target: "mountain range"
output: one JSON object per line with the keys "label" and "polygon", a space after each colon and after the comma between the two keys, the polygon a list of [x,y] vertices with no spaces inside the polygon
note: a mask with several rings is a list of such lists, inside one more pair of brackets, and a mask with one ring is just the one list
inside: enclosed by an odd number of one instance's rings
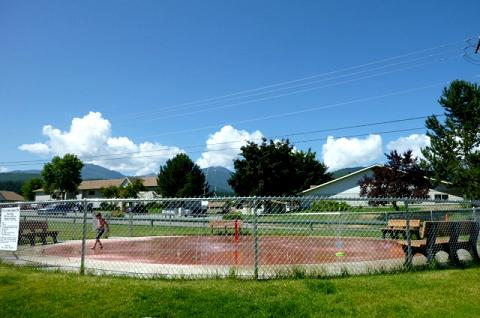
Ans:
{"label": "mountain range", "polygon": [[[224,167],[218,166],[214,166],[201,169],[204,174],[209,185],[210,189],[214,194],[219,195],[233,195],[234,191],[228,183],[228,181],[233,173],[233,172],[228,169]],[[146,176],[156,176],[155,172]]]}
{"label": "mountain range", "polygon": [[[210,186],[210,190],[217,194],[233,194],[233,189],[228,184],[228,180],[233,172],[223,167],[217,166],[219,167],[210,167],[202,169]],[[21,185],[26,181],[40,176],[41,170],[26,170],[22,171],[15,171],[0,173],[0,190],[7,190],[19,193],[21,192]],[[82,171],[82,179],[85,180],[108,179],[116,179],[123,178],[126,176],[119,172],[105,168],[104,167],[92,164],[84,164]],[[157,174],[151,174],[151,176],[155,176]]]}
{"label": "mountain range", "polygon": [[[232,195],[234,192],[228,182],[233,172],[221,166],[216,166],[201,169],[205,175],[211,191],[218,195]],[[40,170],[27,170],[23,171],[16,171],[0,173],[0,190],[8,190],[20,193],[21,184],[26,181],[40,176]],[[126,176],[119,172],[96,165],[92,164],[84,164],[82,171],[82,180],[109,179],[116,179],[123,178]],[[335,179],[363,168],[364,167],[355,167],[353,168],[345,168],[332,172],[332,177]],[[157,175],[153,173],[148,176],[154,176]]]}
{"label": "mountain range", "polygon": [[[116,171],[110,170],[106,168],[97,165],[91,164],[84,164],[81,172],[83,180],[108,179],[116,179],[125,177],[124,175]],[[41,170],[19,170],[15,171],[0,173],[0,181],[25,181],[40,176]]]}
{"label": "mountain range", "polygon": [[[40,177],[41,170],[19,170],[8,172],[0,173],[0,190],[13,191],[17,193],[21,193],[21,187],[24,182],[31,179]],[[116,171],[110,170],[100,166],[92,164],[85,164],[81,172],[83,180],[106,179],[116,179],[125,177],[124,175]]]}

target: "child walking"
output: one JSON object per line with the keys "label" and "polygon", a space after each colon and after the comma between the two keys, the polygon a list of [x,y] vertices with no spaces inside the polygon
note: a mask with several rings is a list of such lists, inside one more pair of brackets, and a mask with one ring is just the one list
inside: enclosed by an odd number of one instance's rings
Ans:
{"label": "child walking", "polygon": [[105,219],[103,217],[101,213],[97,213],[96,216],[97,222],[96,233],[96,239],[95,243],[91,249],[95,249],[98,242],[100,248],[103,248],[103,246],[101,242],[100,243],[100,238],[104,233],[105,231],[109,229],[109,226]]}

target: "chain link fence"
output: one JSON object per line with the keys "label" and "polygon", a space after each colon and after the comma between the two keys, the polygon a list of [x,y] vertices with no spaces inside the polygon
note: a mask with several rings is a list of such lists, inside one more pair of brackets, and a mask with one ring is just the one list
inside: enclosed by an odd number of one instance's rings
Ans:
{"label": "chain link fence", "polygon": [[[21,211],[18,247],[16,252],[0,251],[2,257],[15,257],[17,261],[48,267],[84,273],[124,275],[148,277],[237,277],[268,278],[302,276],[327,276],[374,273],[402,270],[409,267],[443,264],[463,265],[478,260],[478,242],[480,215],[479,201],[443,201],[400,199],[361,199],[306,197],[216,197],[212,198],[196,198],[141,200],[100,199],[0,204],[0,208],[19,206]],[[101,217],[109,225],[99,238],[99,244],[95,244]]]}

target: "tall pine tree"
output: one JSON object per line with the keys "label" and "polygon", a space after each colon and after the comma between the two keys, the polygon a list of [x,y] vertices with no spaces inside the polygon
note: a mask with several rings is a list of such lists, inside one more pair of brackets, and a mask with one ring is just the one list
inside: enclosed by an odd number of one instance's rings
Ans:
{"label": "tall pine tree", "polygon": [[434,116],[428,117],[426,121],[427,133],[432,143],[422,151],[425,159],[421,164],[437,182],[447,181],[462,191],[466,198],[475,199],[480,198],[480,89],[478,84],[457,80],[452,82],[450,86],[445,88],[439,102],[445,110],[446,120],[442,123]]}
{"label": "tall pine tree", "polygon": [[207,196],[211,194],[204,174],[198,165],[197,165],[185,154],[179,154],[173,158],[168,160],[164,166],[161,166],[157,177],[158,193],[165,197],[184,197]]}

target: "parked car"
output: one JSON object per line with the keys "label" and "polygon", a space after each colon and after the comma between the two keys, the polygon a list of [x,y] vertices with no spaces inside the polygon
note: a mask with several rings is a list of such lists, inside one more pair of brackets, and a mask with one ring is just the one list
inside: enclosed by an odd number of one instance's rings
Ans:
{"label": "parked car", "polygon": [[204,217],[208,215],[207,209],[206,207],[196,206],[188,209],[184,209],[183,212],[185,216],[198,217]]}
{"label": "parked car", "polygon": [[[77,203],[73,209],[75,211],[79,211],[79,212],[83,211],[84,205],[82,203],[78,203],[78,205]],[[90,212],[93,211],[93,203],[88,203],[86,206],[86,210]]]}
{"label": "parked car", "polygon": [[69,212],[72,212],[74,209],[74,205],[69,204],[53,203],[54,204],[50,204],[43,208],[41,208],[37,210],[37,214],[42,215],[46,215],[50,214],[55,215],[65,215]]}
{"label": "parked car", "polygon": [[141,203],[136,203],[132,205],[131,205],[126,208],[126,212],[129,213],[148,213],[148,211],[146,205]]}

